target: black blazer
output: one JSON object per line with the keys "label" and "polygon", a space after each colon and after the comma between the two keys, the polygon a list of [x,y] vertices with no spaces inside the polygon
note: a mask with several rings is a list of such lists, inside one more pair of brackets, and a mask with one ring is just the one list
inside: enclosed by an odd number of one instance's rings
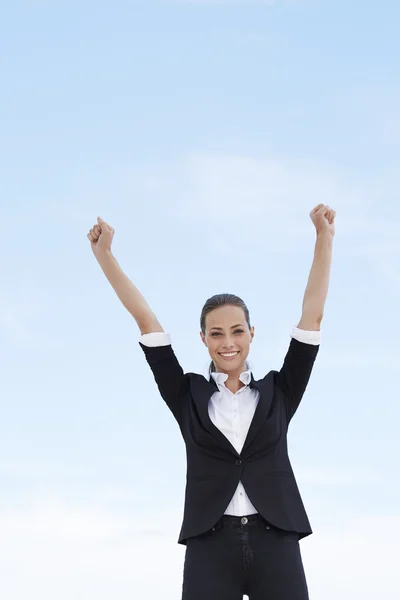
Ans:
{"label": "black blazer", "polygon": [[222,516],[230,502],[240,480],[257,511],[271,524],[282,529],[299,533],[299,539],[311,534],[312,530],[298,489],[288,455],[287,444],[287,432],[289,423],[299,405],[308,383],[319,346],[304,343],[292,338],[281,371],[271,371],[261,380],[255,380],[252,373],[249,386],[260,391],[260,398],[243,448],[240,455],[222,432],[211,421],[208,411],[209,400],[218,387],[213,378],[208,381],[204,376],[194,373],[184,373],[171,346],[148,347],[139,342],[152,371],[160,393],[177,421],[186,445],[187,459],[187,475],[183,523],[177,543],[185,545],[188,538],[204,533],[213,527]]}

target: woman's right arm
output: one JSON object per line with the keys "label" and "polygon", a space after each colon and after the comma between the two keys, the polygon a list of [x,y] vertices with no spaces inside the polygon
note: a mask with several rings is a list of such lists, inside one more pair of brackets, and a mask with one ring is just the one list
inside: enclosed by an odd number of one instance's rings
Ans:
{"label": "woman's right arm", "polygon": [[122,303],[134,318],[142,334],[140,345],[145,354],[146,359],[152,371],[160,393],[177,420],[181,421],[181,400],[187,385],[187,380],[172,348],[169,336],[163,329],[156,316],[141,293],[122,270],[111,251],[111,245],[115,230],[98,217],[98,224],[94,226],[88,235],[95,256],[105,275]]}
{"label": "woman's right arm", "polygon": [[164,331],[156,316],[141,293],[123,271],[111,251],[97,253],[96,257],[105,275],[122,303],[136,321],[142,335],[151,333]]}
{"label": "woman's right arm", "polygon": [[155,315],[141,293],[122,270],[112,253],[111,246],[115,230],[98,216],[98,223],[92,228],[87,236],[91,243],[92,251],[96,258],[106,277],[116,293],[121,302],[134,318],[137,323],[142,335],[155,332],[163,332],[163,329]]}

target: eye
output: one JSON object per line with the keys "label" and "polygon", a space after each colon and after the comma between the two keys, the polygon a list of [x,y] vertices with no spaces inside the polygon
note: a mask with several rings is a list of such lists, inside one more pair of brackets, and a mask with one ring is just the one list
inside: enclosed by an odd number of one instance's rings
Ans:
{"label": "eye", "polygon": [[[221,335],[221,333],[219,332],[214,332],[210,335],[213,337]],[[244,333],[244,330],[238,329],[233,333],[237,333],[240,334]]]}

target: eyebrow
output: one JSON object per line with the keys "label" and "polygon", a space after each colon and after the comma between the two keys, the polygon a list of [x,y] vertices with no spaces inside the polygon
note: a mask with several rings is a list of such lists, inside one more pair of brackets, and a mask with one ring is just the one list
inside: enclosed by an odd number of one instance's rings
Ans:
{"label": "eyebrow", "polygon": [[[239,325],[235,325],[230,328],[243,327],[243,325],[241,324],[237,324]],[[219,330],[223,330],[223,328],[219,327],[213,327],[209,330],[215,329]]]}

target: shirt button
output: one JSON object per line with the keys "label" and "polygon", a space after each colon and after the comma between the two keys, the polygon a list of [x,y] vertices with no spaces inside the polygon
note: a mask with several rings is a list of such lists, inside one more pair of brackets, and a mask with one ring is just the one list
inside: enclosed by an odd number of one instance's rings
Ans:
{"label": "shirt button", "polygon": [[236,465],[238,465],[238,466],[242,464],[242,460],[238,459],[236,461]]}

